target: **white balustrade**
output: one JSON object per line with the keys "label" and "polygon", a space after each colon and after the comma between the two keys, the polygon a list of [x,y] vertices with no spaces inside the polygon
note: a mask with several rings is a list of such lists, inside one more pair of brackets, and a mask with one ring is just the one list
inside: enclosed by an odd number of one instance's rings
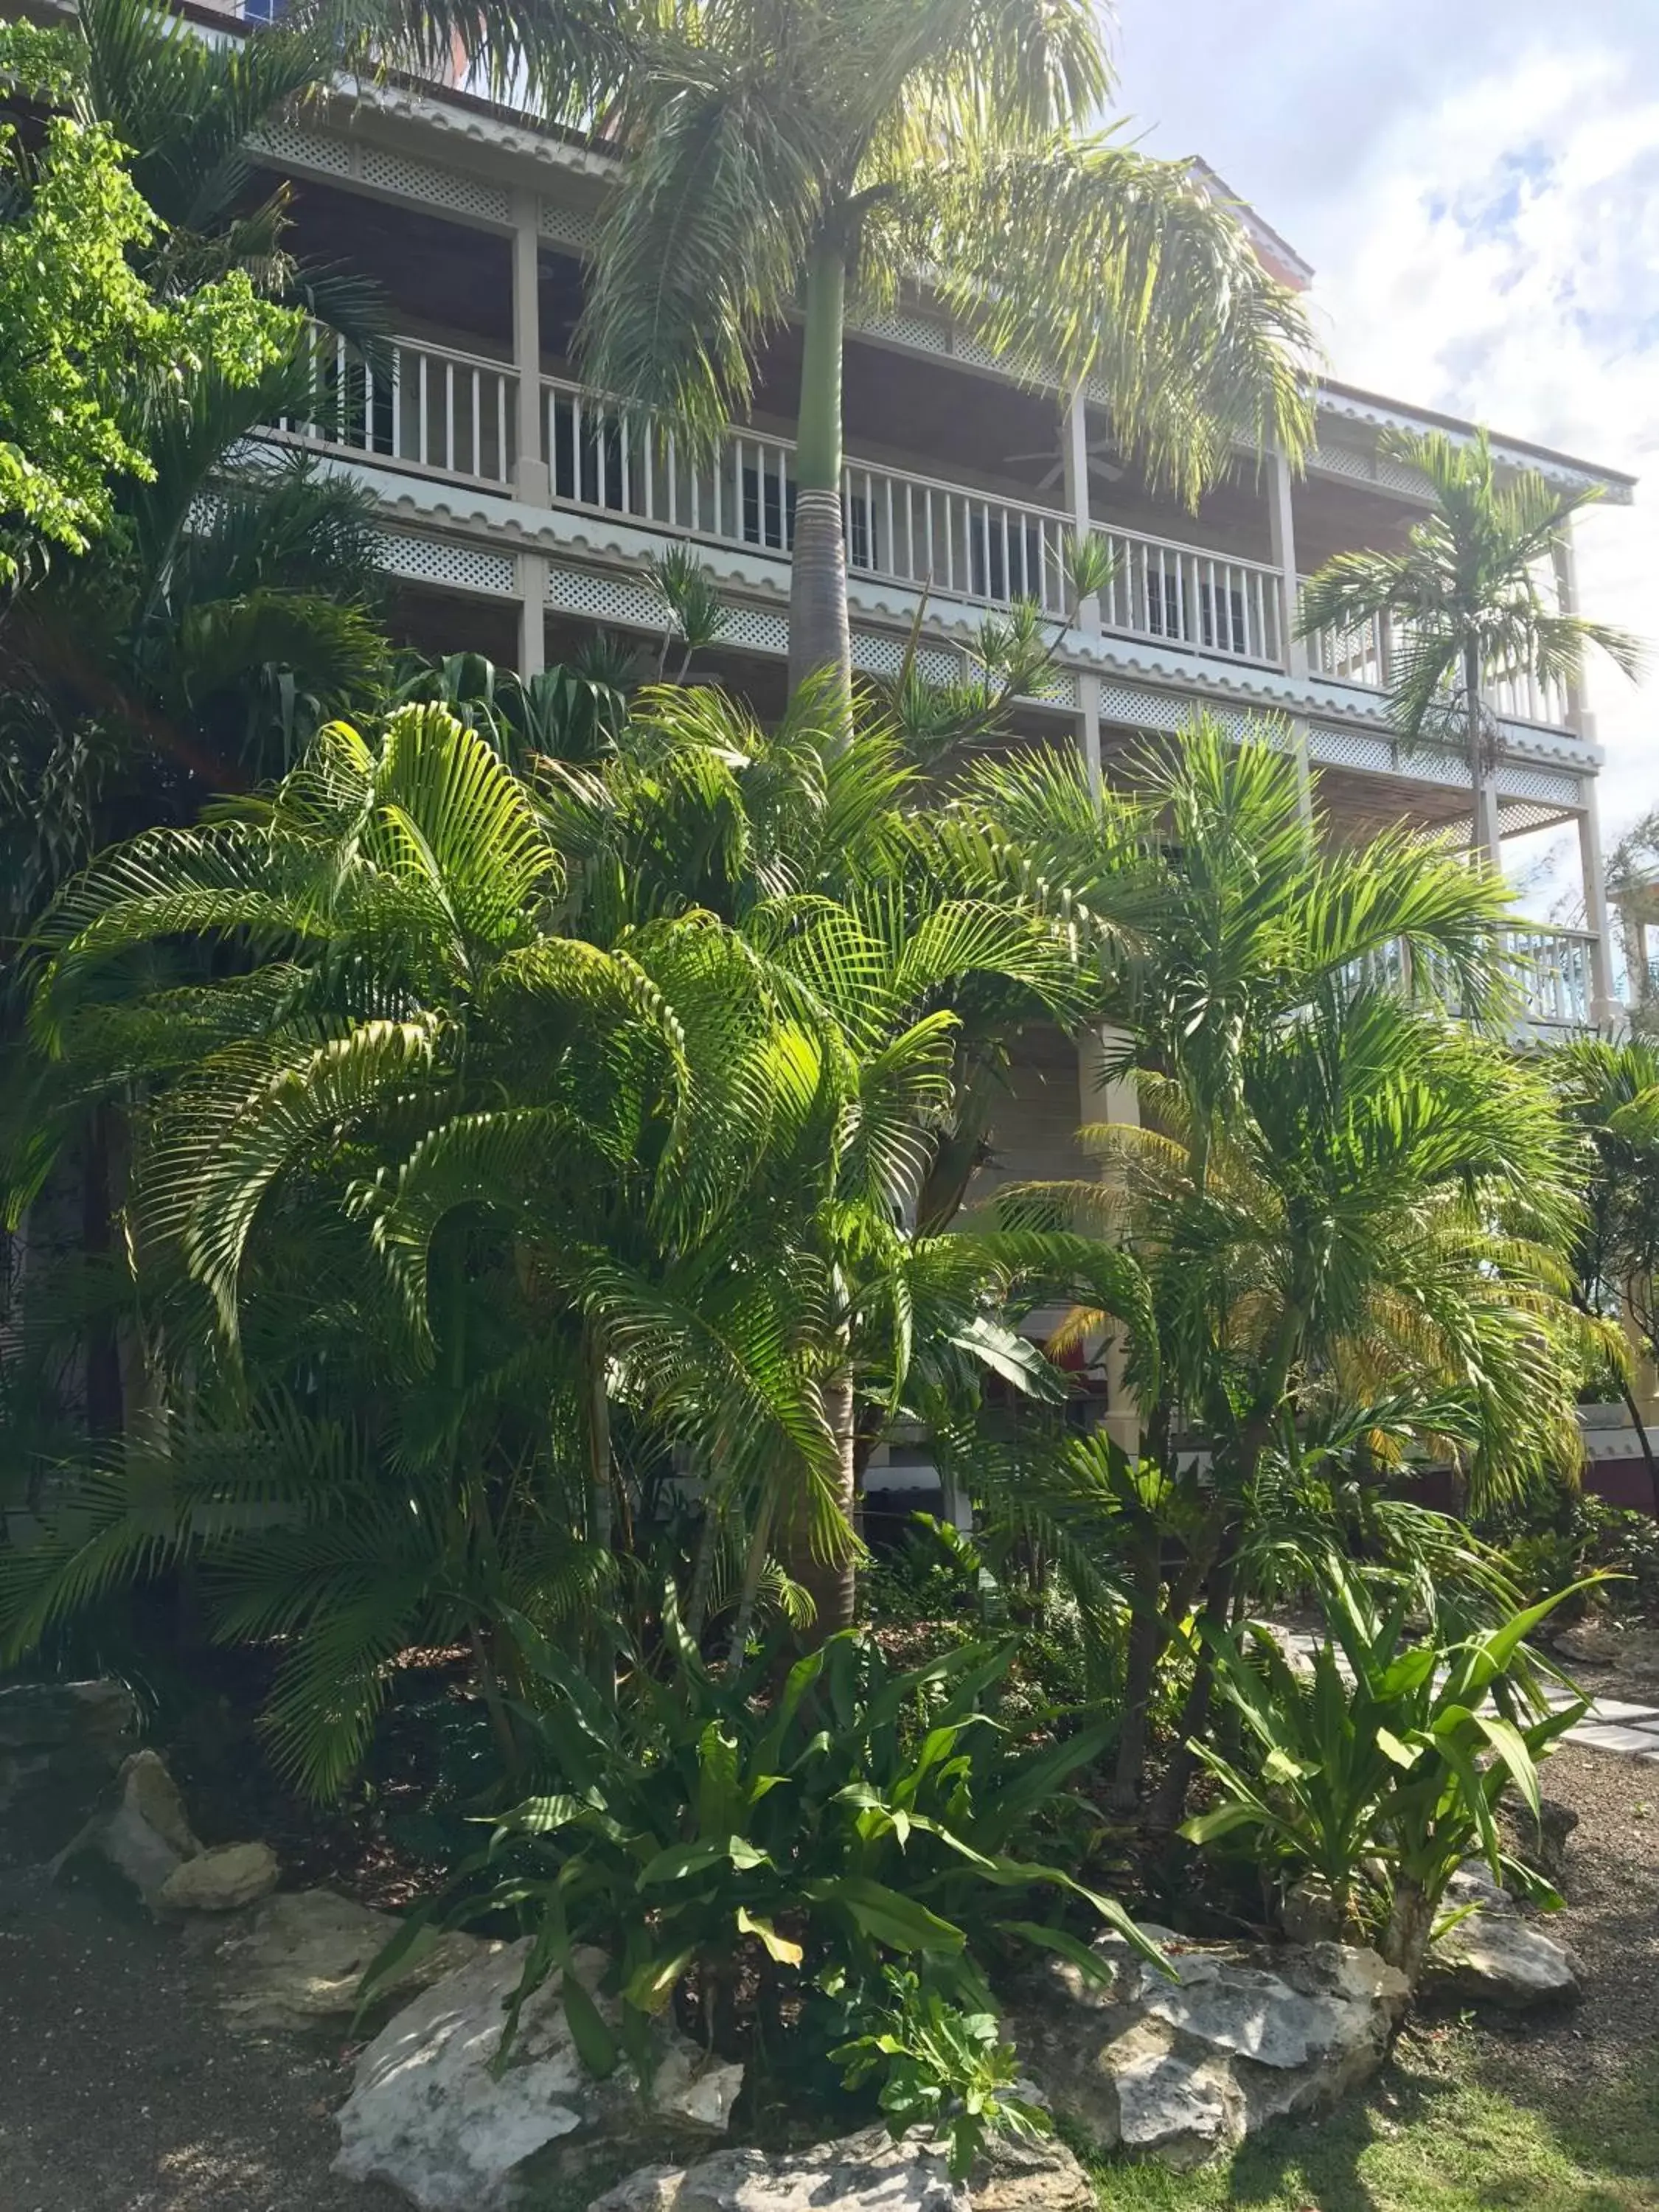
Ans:
{"label": "white balustrade", "polygon": [[[793,446],[789,441],[747,429],[732,429],[714,459],[688,456],[672,430],[631,415],[575,384],[544,379],[544,436],[554,500],[631,518],[649,527],[783,555],[791,547],[797,489]],[[1064,515],[851,459],[843,470],[842,500],[848,567],[860,574],[892,580],[943,596],[1000,606],[1029,597],[1055,617],[1068,611],[1061,553],[1069,526]]]}
{"label": "white balustrade", "polygon": [[[1522,1019],[1532,1027],[1547,1030],[1584,1028],[1592,1024],[1594,1004],[1592,939],[1587,933],[1540,925],[1522,924],[1506,930],[1504,947],[1509,970],[1520,995]],[[1408,988],[1416,965],[1398,940],[1391,940],[1343,970],[1346,989],[1403,990]],[[1450,1012],[1456,1013],[1455,978],[1431,957],[1430,976],[1438,978],[1440,996]]]}
{"label": "white balustrade", "polygon": [[1279,573],[1267,565],[1220,556],[1105,525],[1096,531],[1114,555],[1111,578],[1100,597],[1103,627],[1109,632],[1184,647],[1203,653],[1276,666],[1283,664]]}
{"label": "white balustrade", "polygon": [[[1405,628],[1393,617],[1374,617],[1349,631],[1324,628],[1310,633],[1306,641],[1310,672],[1317,676],[1376,690],[1389,690],[1395,677]],[[1529,722],[1556,728],[1566,726],[1570,703],[1561,686],[1541,684],[1531,671],[1490,676],[1484,689],[1486,703],[1500,720]]]}
{"label": "white balustrade", "polygon": [[1508,932],[1508,951],[1530,1022],[1548,1028],[1586,1027],[1593,1021],[1592,939],[1585,933],[1545,927],[1522,926]]}
{"label": "white balustrade", "polygon": [[333,333],[312,325],[307,333],[303,357],[309,372],[311,398],[305,415],[282,418],[276,428],[304,442],[349,450],[450,477],[500,485],[511,483],[514,465],[517,378],[511,369],[495,361],[401,338],[389,341],[377,367]]}

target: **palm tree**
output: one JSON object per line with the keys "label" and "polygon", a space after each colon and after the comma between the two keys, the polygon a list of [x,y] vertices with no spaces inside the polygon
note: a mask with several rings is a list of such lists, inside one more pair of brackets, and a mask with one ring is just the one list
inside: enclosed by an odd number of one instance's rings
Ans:
{"label": "palm tree", "polygon": [[[1574,1296],[1589,1314],[1622,1320],[1633,1337],[1632,1352],[1650,1362],[1659,1357],[1659,1045],[1646,1036],[1622,1040],[1579,1039],[1551,1053],[1545,1066],[1569,1120],[1585,1149],[1584,1206],[1573,1251]],[[1643,1417],[1626,1361],[1615,1358],[1608,1362],[1631,1418],[1659,1507],[1659,1455]]]}
{"label": "palm tree", "polygon": [[[155,829],[117,848],[65,890],[40,927],[31,1024],[52,1058],[57,1113],[34,1127],[34,1176],[50,1172],[51,1146],[111,1097],[137,1098],[127,1234],[151,1376],[146,1419],[59,1491],[66,1510],[50,1539],[5,1564],[6,1633],[15,1648],[118,1582],[180,1554],[203,1559],[227,1633],[296,1638],[272,1712],[287,1760],[316,1789],[337,1787],[362,1749],[395,1652],[432,1634],[466,1639],[509,1758],[501,1684],[513,1674],[516,1620],[573,1626],[603,1672],[611,1583],[612,1414],[618,1407],[767,1504],[830,1487],[831,1443],[795,1341],[817,1280],[772,1233],[781,1197],[757,1175],[839,1110],[840,1092],[804,1078],[812,1040],[777,1024],[752,953],[705,915],[653,921],[607,949],[556,933],[566,872],[526,790],[482,738],[440,708],[402,708],[375,744],[335,723],[277,789],[198,829]],[[191,943],[215,954],[209,980],[179,982],[161,957]]]}
{"label": "palm tree", "polygon": [[[961,854],[1049,893],[1098,938],[1097,1012],[1130,1038],[1107,1071],[1139,1083],[1149,1127],[1085,1133],[1109,1159],[1101,1181],[1013,1191],[1017,1218],[1068,1218],[1127,1243],[1150,1276],[1158,1319],[1152,1340],[1131,1340],[1130,1378],[1140,1390],[1145,1455],[1180,1495],[1186,1557],[1164,1601],[1164,1566],[1156,1543],[1141,1547],[1117,1788],[1127,1803],[1139,1790],[1152,1673],[1176,1620],[1200,1600],[1221,1618],[1233,1598],[1255,1486],[1314,1408],[1376,1407],[1370,1448],[1388,1455],[1389,1376],[1420,1378],[1403,1432],[1457,1437],[1495,1493],[1522,1481],[1543,1449],[1563,1449],[1562,1357],[1534,1347],[1540,1306],[1571,1336],[1549,1258],[1571,1223],[1571,1175],[1548,1100],[1480,1034],[1448,1030],[1447,997],[1476,1020],[1500,1018],[1507,1002],[1500,929],[1508,905],[1500,883],[1395,836],[1358,851],[1327,851],[1299,809],[1295,769],[1280,747],[1244,744],[1204,721],[1139,767],[1135,799],[1090,791],[1077,763],[1060,755],[977,765],[955,795]],[[1201,1496],[1173,1448],[1176,1409],[1210,1439],[1216,1478]],[[1107,1318],[1082,1309],[1071,1334],[1089,1337]]]}
{"label": "palm tree", "polygon": [[1425,476],[1434,496],[1434,513],[1411,526],[1401,552],[1355,551],[1337,556],[1304,586],[1299,625],[1302,635],[1325,629],[1340,634],[1385,623],[1391,649],[1390,704],[1397,725],[1408,741],[1443,732],[1462,744],[1473,779],[1474,843],[1488,868],[1501,866],[1495,781],[1495,730],[1483,707],[1483,687],[1498,679],[1530,676],[1544,686],[1571,687],[1580,680],[1587,647],[1596,647],[1629,675],[1636,672],[1640,651],[1629,635],[1559,607],[1553,564],[1565,554],[1572,518],[1600,495],[1596,487],[1560,489],[1535,471],[1520,470],[1501,482],[1485,428],[1465,444],[1443,433],[1383,433],[1383,453]]}
{"label": "palm tree", "polygon": [[1153,162],[1095,130],[1110,80],[1100,14],[1091,0],[986,7],[980,0],[939,0],[920,9],[876,0],[786,9],[742,0],[734,8],[684,7],[641,41],[610,129],[625,155],[621,183],[604,218],[580,340],[590,375],[630,403],[665,412],[708,443],[750,399],[757,347],[790,313],[804,314],[790,631],[792,684],[827,667],[846,698],[850,673],[842,508],[843,336],[849,307],[883,307],[920,270],[967,328],[1026,374],[1103,386],[1118,438],[1189,499],[1227,465],[1236,443],[1298,451],[1308,435],[1307,326],[1297,301],[1263,270],[1233,214],[1200,191],[1185,164]]}

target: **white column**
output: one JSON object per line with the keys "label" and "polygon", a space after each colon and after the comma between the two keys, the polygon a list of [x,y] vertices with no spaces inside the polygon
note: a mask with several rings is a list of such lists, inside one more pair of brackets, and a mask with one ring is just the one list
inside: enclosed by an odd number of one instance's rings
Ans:
{"label": "white column", "polygon": [[[1268,515],[1271,557],[1278,577],[1280,658],[1289,676],[1305,679],[1310,667],[1306,642],[1296,634],[1298,614],[1297,574],[1291,475],[1286,457],[1276,447],[1269,455]],[[1308,750],[1308,726],[1304,716],[1293,714],[1289,717],[1292,755],[1297,764],[1298,801],[1304,822],[1312,823],[1312,786]]]}
{"label": "white column", "polygon": [[515,498],[538,506],[546,506],[550,495],[549,472],[543,451],[538,264],[540,206],[538,195],[522,190],[514,194],[514,226],[513,236],[513,304],[514,359],[517,383]]}
{"label": "white column", "polygon": [[[550,496],[549,469],[544,454],[539,302],[540,199],[536,192],[522,190],[514,193],[512,267],[514,356],[516,385],[516,453],[513,488],[514,499],[534,507],[546,507]],[[518,556],[519,615],[518,671],[526,679],[541,672],[545,664],[544,621],[547,591],[547,563],[539,554],[523,550]]]}
{"label": "white column", "polygon": [[[1068,398],[1062,432],[1065,497],[1077,537],[1088,537],[1091,528],[1087,453],[1088,436],[1086,398],[1081,391],[1074,391]],[[1097,673],[1087,670],[1078,674],[1079,731],[1090,787],[1097,794],[1103,785],[1100,726],[1100,684]],[[1101,629],[1101,611],[1097,597],[1091,596],[1079,608],[1078,628],[1087,635],[1098,636]]]}
{"label": "white column", "polygon": [[[1079,1102],[1082,1123],[1086,1126],[1105,1124],[1139,1127],[1140,1121],[1138,1089],[1132,1076],[1103,1079],[1103,1062],[1107,1052],[1120,1050],[1125,1040],[1121,1031],[1108,1029],[1085,1034],[1079,1044]],[[1109,1437],[1133,1458],[1139,1450],[1139,1407],[1125,1381],[1125,1357],[1121,1330],[1109,1329],[1103,1352],[1109,1407],[1102,1424]],[[1101,1170],[1103,1176],[1116,1172],[1108,1165]]]}
{"label": "white column", "polygon": [[1611,938],[1595,777],[1584,779],[1584,804],[1577,818],[1587,927],[1590,934],[1591,1018],[1599,1030],[1617,1027],[1623,1015],[1613,989],[1611,952]]}

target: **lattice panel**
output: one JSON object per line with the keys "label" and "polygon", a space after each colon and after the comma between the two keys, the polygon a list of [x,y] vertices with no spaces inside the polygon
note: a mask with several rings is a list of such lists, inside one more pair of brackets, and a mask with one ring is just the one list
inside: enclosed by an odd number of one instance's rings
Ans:
{"label": "lattice panel", "polygon": [[601,571],[550,566],[547,579],[547,603],[559,611],[598,621],[660,632],[666,626],[664,604],[653,591],[635,580]]}
{"label": "lattice panel", "polygon": [[[1157,693],[1125,684],[1103,680],[1100,688],[1100,716],[1103,722],[1148,731],[1173,731],[1181,729],[1203,713],[1236,743],[1249,738],[1273,743],[1276,725],[1237,710],[1179,694]],[[1284,742],[1282,728],[1279,732],[1279,742]]]}
{"label": "lattice panel", "polygon": [[599,228],[598,216],[590,210],[574,208],[564,203],[543,201],[538,225],[542,234],[585,252],[592,250],[596,242]]}
{"label": "lattice panel", "polygon": [[380,563],[392,573],[407,579],[491,596],[514,596],[517,589],[516,562],[513,556],[459,542],[399,532],[380,532],[379,538]]}
{"label": "lattice panel", "polygon": [[513,218],[513,200],[508,190],[452,170],[367,144],[359,149],[358,174],[365,184],[428,206],[509,226]]}
{"label": "lattice panel", "polygon": [[729,608],[721,641],[774,658],[787,656],[788,632],[786,617],[757,608],[741,605]]}
{"label": "lattice panel", "polygon": [[1311,727],[1308,738],[1309,759],[1323,764],[1358,768],[1380,773],[1392,772],[1395,765],[1393,745],[1388,738]]}
{"label": "lattice panel", "polygon": [[1525,802],[1511,802],[1506,799],[1501,802],[1498,810],[1501,833],[1505,836],[1518,835],[1536,828],[1559,823],[1562,810],[1561,806]]}
{"label": "lattice panel", "polygon": [[277,122],[256,133],[250,143],[255,151],[277,161],[331,175],[350,176],[354,172],[354,149],[346,142],[325,137],[286,122]]}
{"label": "lattice panel", "polygon": [[945,325],[927,317],[898,313],[872,316],[860,320],[854,325],[860,332],[914,349],[939,354],[949,354],[951,350],[950,332]]}
{"label": "lattice panel", "polygon": [[[896,678],[903,665],[906,641],[886,635],[854,631],[851,641],[854,665],[863,673]],[[943,685],[960,680],[964,665],[959,655],[947,648],[921,647],[916,652],[915,665],[923,679]]]}
{"label": "lattice panel", "polygon": [[1496,778],[1503,795],[1529,799],[1555,805],[1578,806],[1581,799],[1581,779],[1566,772],[1555,772],[1506,760],[1499,763]]}

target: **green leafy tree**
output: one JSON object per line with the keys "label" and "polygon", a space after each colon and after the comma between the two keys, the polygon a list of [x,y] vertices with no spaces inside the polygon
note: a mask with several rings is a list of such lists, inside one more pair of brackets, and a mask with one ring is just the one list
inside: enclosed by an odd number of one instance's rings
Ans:
{"label": "green leafy tree", "polygon": [[[1577,1219],[1571,1152],[1545,1085],[1478,1032],[1444,1020],[1448,996],[1476,1021],[1505,1007],[1501,884],[1400,837],[1328,851],[1301,814],[1293,764],[1270,745],[1243,745],[1200,723],[1176,750],[1144,763],[1144,794],[1133,802],[1087,791],[1076,764],[1058,758],[983,764],[966,781],[957,810],[975,829],[957,848],[986,868],[1064,886],[1063,905],[1084,915],[1127,879],[1133,901],[1101,935],[1100,1010],[1123,1025],[1103,1071],[1137,1080],[1146,1126],[1085,1131],[1104,1160],[1098,1180],[1015,1189],[1005,1201],[1023,1219],[1066,1218],[1127,1245],[1152,1279],[1156,1346],[1130,1339],[1130,1377],[1139,1388],[1145,1455],[1188,1492],[1182,1568],[1166,1577],[1164,1545],[1126,1496],[1126,1526],[1143,1526],[1116,1789],[1127,1804],[1139,1791],[1152,1676],[1175,1622],[1196,1605],[1224,1621],[1237,1593],[1249,1525],[1264,1474],[1293,1459],[1310,1420],[1346,1430],[1351,1448],[1386,1457],[1431,1444],[1466,1456],[1477,1485],[1499,1495],[1577,1449],[1571,1403],[1586,1346],[1565,1292],[1561,1256]],[[1214,1477],[1200,1498],[1176,1449],[1177,1417],[1210,1444]],[[1210,1689],[1202,1646],[1183,1737],[1200,1733]],[[1177,1818],[1187,1761],[1178,1752],[1160,1815]],[[1084,1308],[1070,1334],[1091,1340],[1108,1322]],[[1138,841],[1146,859],[1125,878],[1123,854]]]}
{"label": "green leafy tree", "polygon": [[842,337],[849,309],[881,310],[923,269],[951,313],[1001,357],[1030,374],[1103,386],[1119,437],[1189,498],[1227,466],[1235,441],[1298,450],[1307,437],[1306,326],[1299,305],[1257,262],[1236,215],[1198,189],[1186,164],[1157,162],[1096,131],[1110,79],[1100,15],[1085,0],[999,8],[959,0],[916,11],[879,0],[835,0],[808,9],[688,9],[641,31],[611,127],[625,163],[599,240],[580,344],[592,377],[634,404],[665,411],[710,442],[750,398],[758,347],[792,310],[804,313],[790,626],[791,683],[829,668],[844,702],[851,683],[841,499]]}
{"label": "green leafy tree", "polygon": [[[80,554],[113,525],[117,480],[154,477],[143,429],[147,407],[158,393],[207,373],[246,390],[288,354],[296,320],[256,295],[245,273],[233,269],[184,289],[157,283],[143,263],[162,234],[162,220],[136,185],[119,134],[104,121],[72,112],[49,116],[39,149],[30,151],[11,123],[0,129],[0,586],[16,586],[52,552]],[[75,50],[67,35],[15,22],[0,27],[0,68],[23,93],[49,103],[72,100],[78,82]]]}
{"label": "green leafy tree", "polygon": [[1304,635],[1322,629],[1347,634],[1376,622],[1387,625],[1391,656],[1390,697],[1396,724],[1409,740],[1444,734],[1462,744],[1472,771],[1475,843],[1490,867],[1499,866],[1496,793],[1497,726],[1484,702],[1485,688],[1501,678],[1531,676],[1542,684],[1565,689],[1579,682],[1588,648],[1597,648],[1628,673],[1635,673],[1640,654],[1635,641],[1623,632],[1559,607],[1553,564],[1566,549],[1572,518],[1600,495],[1594,486],[1563,490],[1534,470],[1500,474],[1485,429],[1466,444],[1443,432],[1383,434],[1383,453],[1427,477],[1434,512],[1410,526],[1403,550],[1347,552],[1335,556],[1304,588],[1299,626]]}

